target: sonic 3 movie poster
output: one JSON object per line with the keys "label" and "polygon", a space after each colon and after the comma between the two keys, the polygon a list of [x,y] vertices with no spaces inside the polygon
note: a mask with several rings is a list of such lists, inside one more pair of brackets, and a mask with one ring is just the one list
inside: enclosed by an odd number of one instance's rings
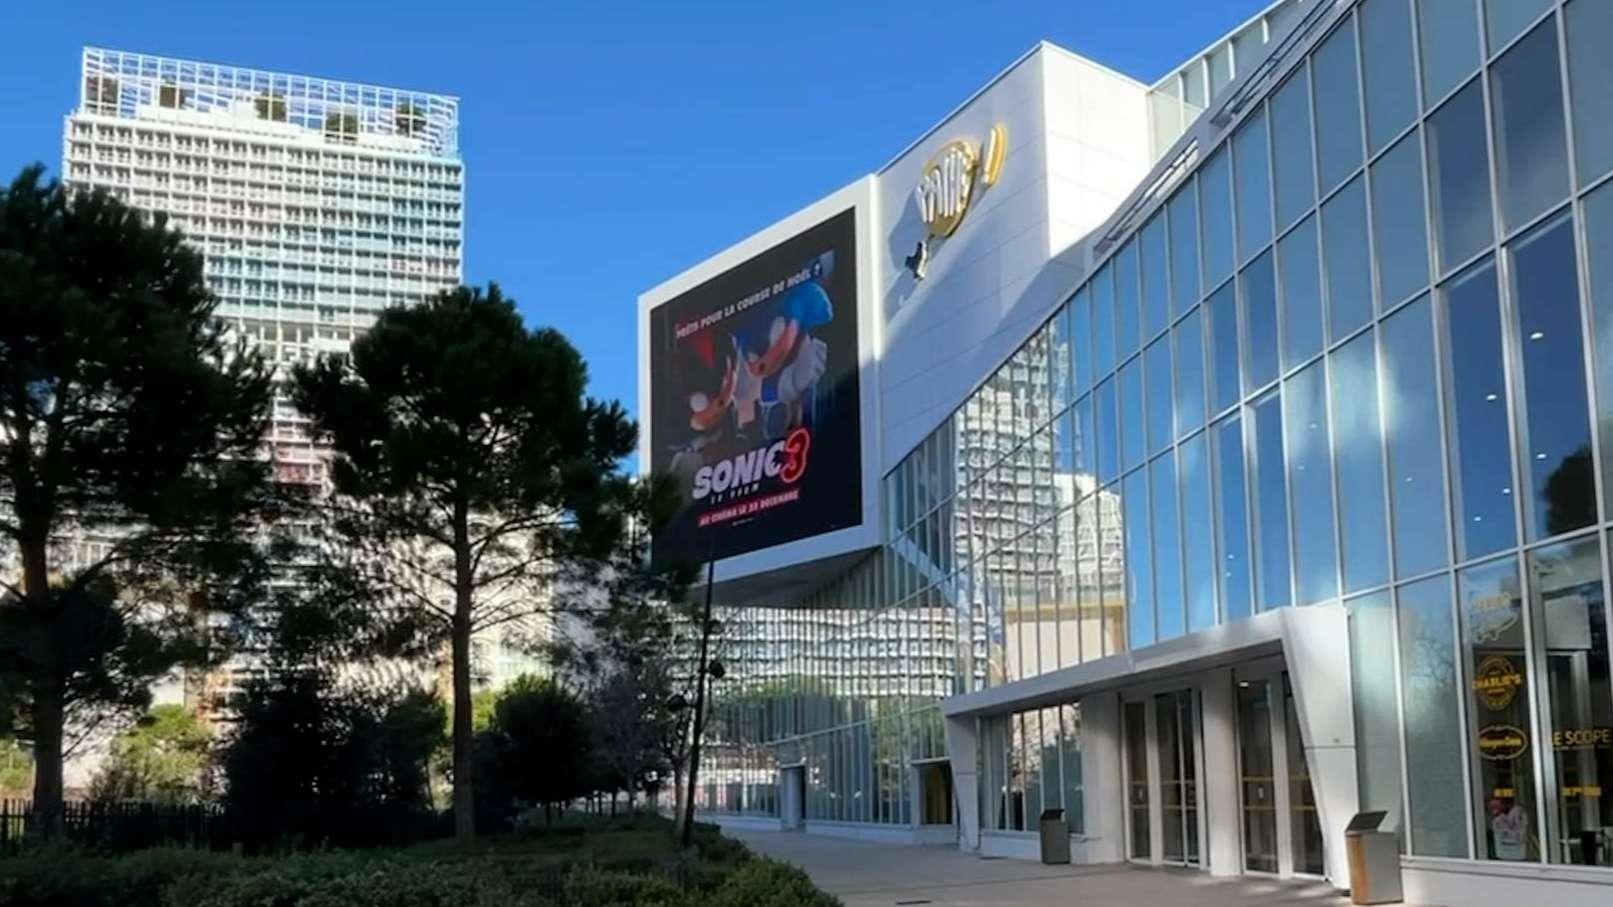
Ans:
{"label": "sonic 3 movie poster", "polygon": [[653,309],[650,315],[651,470],[673,476],[681,495],[679,512],[653,542],[654,559],[701,563],[860,524],[862,519],[855,209],[849,209]]}

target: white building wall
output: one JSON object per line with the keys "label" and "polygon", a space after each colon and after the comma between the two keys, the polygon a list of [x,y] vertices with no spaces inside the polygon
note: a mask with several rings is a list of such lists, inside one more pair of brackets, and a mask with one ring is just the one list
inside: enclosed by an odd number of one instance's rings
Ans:
{"label": "white building wall", "polygon": [[[1054,257],[1109,216],[1149,167],[1145,86],[1045,42],[1026,55],[878,173],[876,192],[882,217],[878,255],[884,260],[879,302],[885,325],[879,377],[884,417],[881,472],[889,471],[967,398],[968,394],[1006,359],[1075,287],[1085,266]],[[926,233],[912,195],[923,169],[939,148],[959,138],[978,143],[999,123],[1007,128],[1008,150],[997,185],[976,188],[973,202],[954,235],[932,241],[926,279],[917,281],[903,263]]]}
{"label": "white building wall", "polygon": [[[1053,45],[1044,45],[1043,55],[1048,159],[1049,255],[1058,256],[1108,219],[1143,179],[1154,160],[1148,139],[1146,86]],[[1082,275],[1083,263],[1066,255],[1058,260],[1071,270],[1072,288]]]}

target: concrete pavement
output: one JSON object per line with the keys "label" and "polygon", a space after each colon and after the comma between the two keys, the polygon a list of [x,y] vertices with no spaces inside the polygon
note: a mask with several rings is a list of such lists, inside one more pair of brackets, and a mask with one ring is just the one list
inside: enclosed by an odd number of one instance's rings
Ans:
{"label": "concrete pavement", "polygon": [[847,907],[887,907],[929,905],[936,907],[980,907],[984,905],[1099,905],[1119,907],[1247,907],[1338,907],[1349,902],[1328,885],[1255,878],[1214,878],[1198,871],[1142,868],[1129,865],[1049,865],[1018,860],[983,858],[951,848],[872,843],[803,834],[728,828],[724,832],[743,841],[755,851],[794,864],[807,872],[818,886],[842,899]]}

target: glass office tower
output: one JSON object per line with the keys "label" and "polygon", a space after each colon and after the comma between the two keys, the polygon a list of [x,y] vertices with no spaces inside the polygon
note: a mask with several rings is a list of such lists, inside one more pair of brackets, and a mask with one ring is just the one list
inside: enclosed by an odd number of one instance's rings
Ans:
{"label": "glass office tower", "polygon": [[[1157,164],[1119,211],[1084,241],[1088,266],[1029,339],[884,477],[885,544],[845,578],[793,607],[736,610],[754,628],[729,639],[750,669],[718,688],[722,762],[703,807],[778,817],[778,788],[801,766],[807,828],[814,819],[907,825],[955,821],[963,847],[991,852],[993,833],[1033,832],[1040,809],[1063,805],[1079,842],[1098,789],[1121,816],[1113,859],[1341,879],[1338,830],[1356,809],[1385,809],[1401,840],[1409,891],[1469,904],[1524,878],[1608,897],[1613,861],[1613,689],[1607,656],[1613,388],[1613,3],[1608,0],[1312,0],[1263,13],[1254,66],[1222,75],[1214,47],[1155,87],[1148,99]],[[1238,648],[1249,628],[1278,624],[1338,613],[1339,670],[1317,673],[1286,629],[1277,648]],[[931,760],[944,755],[946,772],[978,776],[947,815],[929,809]],[[1187,650],[1222,653],[1215,682],[1148,670]],[[1322,735],[1317,694],[1327,681],[1347,690],[1337,735]],[[1099,696],[1108,762],[1089,754]],[[1160,99],[1193,96],[1193,112]]]}

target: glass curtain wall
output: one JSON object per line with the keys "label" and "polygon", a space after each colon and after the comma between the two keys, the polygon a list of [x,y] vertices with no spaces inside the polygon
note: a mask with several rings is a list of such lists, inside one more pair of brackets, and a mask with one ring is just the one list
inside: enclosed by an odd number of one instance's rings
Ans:
{"label": "glass curtain wall", "polygon": [[[1613,449],[1613,162],[1606,45],[1613,0],[1489,3],[1428,29],[1426,6],[1405,0],[1361,0],[1270,78],[1269,94],[1247,108],[1033,336],[884,479],[887,544],[854,573],[803,604],[737,614],[726,643],[737,666],[716,697],[732,732],[734,771],[758,773],[761,804],[786,745],[807,754],[812,810],[867,817],[911,815],[899,784],[888,807],[865,807],[918,752],[944,753],[944,742],[916,734],[940,698],[1023,679],[1275,608],[1350,598],[1373,616],[1360,629],[1392,642],[1393,689],[1372,688],[1357,710],[1387,753],[1399,746],[1407,776],[1399,814],[1411,854],[1606,864],[1613,767],[1605,645],[1609,459]],[[1035,732],[1006,719],[985,729],[1006,778],[1029,773]],[[858,759],[862,788],[827,780],[832,759]],[[1385,698],[1404,715],[1395,739],[1381,740]],[[765,742],[774,761],[737,744]]]}
{"label": "glass curtain wall", "polygon": [[979,726],[983,775],[980,787],[980,816],[984,830],[1037,832],[1041,810],[1062,807],[1073,834],[1083,830],[1080,709],[1075,703],[982,719]]}

